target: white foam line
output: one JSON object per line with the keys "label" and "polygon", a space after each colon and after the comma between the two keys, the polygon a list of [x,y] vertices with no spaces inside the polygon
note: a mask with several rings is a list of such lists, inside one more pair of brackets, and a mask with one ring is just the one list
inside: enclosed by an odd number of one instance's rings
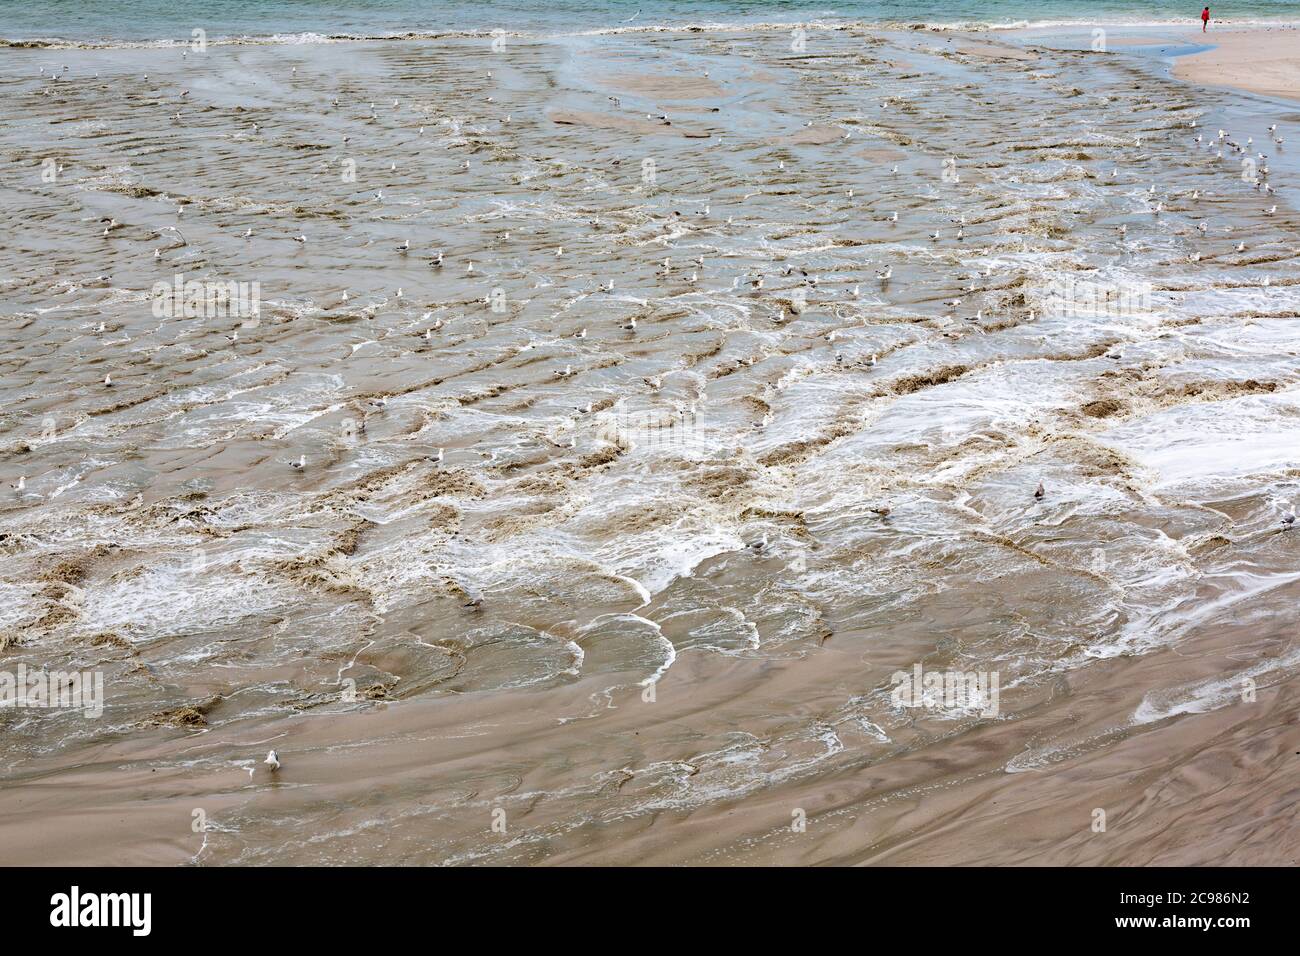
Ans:
{"label": "white foam line", "polygon": [[603,621],[611,619],[631,620],[645,624],[652,628],[659,640],[666,648],[665,661],[651,676],[638,682],[638,686],[644,687],[656,683],[676,660],[677,652],[674,644],[664,636],[660,627],[657,623],[634,613],[613,613],[599,616],[591,621],[583,630],[584,632],[596,626]]}

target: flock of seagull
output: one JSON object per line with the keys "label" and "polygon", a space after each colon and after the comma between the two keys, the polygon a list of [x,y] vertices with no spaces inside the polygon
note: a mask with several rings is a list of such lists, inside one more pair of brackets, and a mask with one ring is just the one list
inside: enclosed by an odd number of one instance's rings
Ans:
{"label": "flock of seagull", "polygon": [[[1266,196],[1276,192],[1268,179],[1270,173],[1268,159],[1264,152],[1255,150],[1254,139],[1248,136],[1242,143],[1220,128],[1216,136],[1207,140],[1203,133],[1198,132],[1194,141],[1195,146],[1213,151],[1216,158],[1240,158],[1254,188]],[[664,258],[657,276],[663,280],[679,275],[691,287],[697,287],[707,266],[704,256],[697,256],[684,266],[674,264],[671,258]],[[156,237],[169,236],[175,244],[167,247],[159,246],[152,251],[154,260],[162,260],[164,253],[187,246],[188,242],[177,226],[166,226],[153,232]],[[823,279],[799,267],[785,266],[780,274],[783,279],[793,279],[807,291],[817,290]],[[1157,217],[1165,212],[1164,202],[1153,182],[1146,193],[1150,213]],[[442,248],[429,251],[428,266],[435,271],[454,265]],[[755,293],[765,289],[765,275],[735,276],[732,285],[734,291],[744,280]],[[875,279],[883,295],[894,276],[892,263],[884,263],[875,273]],[[440,330],[444,324],[440,318],[417,334],[429,348],[433,341],[433,333]],[[955,241],[965,241],[967,222],[964,215],[951,221],[955,228],[950,232]],[[111,238],[121,224],[114,218],[101,219],[100,238]],[[67,82],[67,65],[47,76],[45,67],[41,66],[41,76],[54,83]],[[277,751],[271,750],[263,762],[273,774],[282,767]],[[399,256],[406,256],[416,250],[410,238],[405,238],[393,249]],[[1296,519],[1294,508],[1289,508],[1281,519],[1281,530],[1289,530],[1294,527]],[[1280,150],[1284,142],[1276,123],[1267,128],[1272,144]],[[309,467],[305,453],[288,462],[293,471],[302,472]],[[470,594],[463,607],[471,611],[481,610],[482,596]],[[1034,501],[1043,501],[1048,491],[1040,480],[1032,494]],[[854,300],[862,297],[861,283],[857,283],[843,293]],[[625,331],[635,335],[639,329],[634,316],[620,326]],[[646,114],[646,120],[672,125],[666,114]],[[435,466],[444,462],[445,448],[439,447],[436,454],[427,457]],[[880,519],[887,520],[891,511],[888,507],[878,506],[870,509]],[[610,279],[599,284],[598,291],[608,295],[614,291],[614,281]],[[706,202],[696,216],[701,219],[711,219],[712,205]],[[464,261],[464,275],[476,275],[476,264],[471,258]],[[310,241],[305,231],[291,237],[295,243],[304,246]],[[938,243],[944,238],[943,230],[937,229],[928,235],[929,242]],[[883,221],[896,227],[900,221],[899,212],[893,211]],[[26,489],[26,476],[21,476],[12,487],[20,494]],[[589,402],[574,409],[580,414],[591,414],[595,405]],[[761,551],[768,545],[764,538],[747,546],[752,550]],[[1208,235],[1209,225],[1203,220],[1197,224],[1197,231],[1202,237]],[[114,388],[112,373],[107,373],[101,382],[104,388]],[[378,118],[375,104],[371,102],[368,122],[376,122]],[[961,306],[963,296],[944,301],[948,307]],[[588,330],[584,327],[573,334],[576,339],[586,339]],[[1267,215],[1276,215],[1277,205],[1273,203],[1262,211]],[[572,366],[567,364],[560,377],[567,378],[574,374]],[[1120,237],[1128,237],[1128,223],[1118,226]],[[250,225],[242,235],[244,239],[253,239],[254,231]],[[1113,181],[1118,179],[1120,169],[1116,165],[1108,177]],[[554,256],[558,259],[566,254],[561,244],[555,249]],[[182,90],[177,98],[182,103],[186,102],[190,91]],[[622,108],[619,98],[610,96],[609,100],[614,108]],[[777,318],[782,322],[789,318],[783,305]],[[1193,190],[1189,197],[1194,203],[1201,198],[1199,190]],[[374,201],[382,202],[384,197],[382,189],[373,194]],[[850,187],[844,192],[847,199],[852,201],[856,192]],[[101,320],[95,330],[97,334],[105,333],[106,325]],[[253,136],[262,133],[259,124],[252,123]],[[331,108],[338,109],[341,101],[335,96],[331,101]],[[377,409],[385,404],[381,398],[370,401]],[[1236,252],[1245,252],[1245,241],[1238,241]],[[1188,256],[1190,261],[1199,261],[1201,254],[1194,252]],[[349,302],[348,290],[342,290],[341,302]],[[467,159],[460,168],[465,172],[472,170]],[[899,167],[895,164],[890,171],[891,176],[899,175]],[[184,206],[177,206],[177,218],[184,216]],[[983,319],[983,310],[979,310],[974,319],[977,323]],[[236,331],[227,339],[233,343],[239,341]],[[845,356],[836,354],[836,362],[843,366]],[[171,117],[179,123],[182,114],[179,110]],[[955,168],[955,160],[948,160],[943,166]],[[873,354],[868,365],[875,366],[878,356]],[[1139,136],[1133,146],[1138,149],[1143,145]],[[396,298],[403,299],[403,289],[397,289]],[[973,285],[965,288],[967,293],[978,291]],[[1192,120],[1189,128],[1197,130],[1198,124]],[[780,160],[777,169],[784,170],[785,162]],[[341,140],[346,144],[350,137],[343,135]],[[487,96],[486,103],[493,103],[493,97]],[[680,217],[682,213],[674,211],[671,216]],[[290,73],[298,73],[295,65]],[[511,122],[508,114],[503,122]]]}

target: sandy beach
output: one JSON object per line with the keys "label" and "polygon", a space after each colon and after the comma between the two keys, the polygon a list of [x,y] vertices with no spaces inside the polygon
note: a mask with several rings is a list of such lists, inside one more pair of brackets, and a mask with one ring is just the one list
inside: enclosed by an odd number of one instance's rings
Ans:
{"label": "sandy beach", "polygon": [[[1181,27],[1139,34],[1117,26],[1104,56],[1045,33],[781,25],[428,38],[13,47],[0,62],[0,145],[24,172],[1,184],[18,226],[0,257],[1,553],[0,669],[98,673],[107,689],[103,713],[0,706],[0,863],[29,865],[1296,865],[1300,659],[1294,640],[1300,572],[1300,217],[1295,200],[1300,115],[1268,98],[1298,95],[1294,30],[1211,31],[1213,50],[1166,61],[1148,45],[1200,42]],[[941,676],[934,693],[903,699],[898,688],[919,673]]]}
{"label": "sandy beach", "polygon": [[1180,58],[1175,67],[1175,75],[1190,82],[1238,89],[1267,96],[1300,100],[1300,27],[1279,27],[1245,30],[1217,29],[1205,34],[1187,35],[1188,41],[1214,43],[1214,49]]}

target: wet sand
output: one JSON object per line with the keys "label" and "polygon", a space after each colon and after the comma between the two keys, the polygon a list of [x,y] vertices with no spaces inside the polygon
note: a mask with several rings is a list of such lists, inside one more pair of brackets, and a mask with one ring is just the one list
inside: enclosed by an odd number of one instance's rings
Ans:
{"label": "wet sand", "polygon": [[[502,52],[468,39],[277,45],[8,51],[1,146],[29,173],[1,184],[20,226],[0,259],[4,591],[0,667],[90,668],[106,674],[105,716],[0,709],[0,861],[18,864],[1295,864],[1298,531],[1281,524],[1300,498],[1300,230],[1293,161],[1265,135],[1272,121],[1293,137],[1297,118],[1165,76],[1152,61],[938,33],[817,30],[796,50],[786,29],[511,38]],[[176,278],[260,283],[259,314],[155,315],[150,289]],[[894,674],[996,672],[997,713],[960,703],[898,706]],[[1061,307],[1059,289],[1083,282],[1140,297],[1123,310]],[[1247,183],[1222,127],[1268,151],[1269,170]]]}
{"label": "wet sand", "polygon": [[1221,29],[1185,35],[1190,42],[1214,43],[1214,49],[1180,58],[1175,67],[1175,75],[1188,81],[1213,86],[1230,87],[1262,95],[1290,99],[1300,99],[1300,28],[1292,26],[1276,26],[1244,30]]}

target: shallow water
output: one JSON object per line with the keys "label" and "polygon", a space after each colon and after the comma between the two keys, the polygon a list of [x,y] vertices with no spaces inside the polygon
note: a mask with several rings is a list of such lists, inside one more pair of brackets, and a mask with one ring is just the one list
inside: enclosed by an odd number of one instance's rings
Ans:
{"label": "shallow water", "polygon": [[[0,38],[11,40],[58,39],[86,42],[121,41],[188,42],[194,29],[204,30],[211,38],[274,37],[289,43],[341,35],[375,37],[428,32],[488,33],[497,30],[552,34],[592,31],[633,30],[663,25],[857,22],[899,26],[922,24],[977,29],[1089,23],[1177,23],[1194,25],[1200,10],[1194,3],[1179,9],[1159,0],[1090,0],[1085,4],[1055,0],[854,0],[833,5],[786,0],[510,0],[487,5],[451,0],[206,0],[201,4],[178,4],[168,0],[46,0],[39,4],[10,4],[0,15]],[[1298,0],[1248,0],[1220,8],[1212,4],[1216,18],[1224,15],[1235,24],[1300,20]]]}
{"label": "shallow water", "polygon": [[[183,818],[165,842],[202,862],[555,862],[633,853],[632,836],[696,813],[895,768],[939,743],[987,733],[991,721],[966,706],[905,710],[890,703],[890,674],[915,666],[999,673],[1002,725],[1028,717],[1100,662],[1176,647],[1198,628],[1279,621],[1297,566],[1280,520],[1296,499],[1300,221],[1289,199],[1294,168],[1265,132],[1272,121],[1293,141],[1300,114],[1170,81],[1159,60],[1042,48],[1030,54],[927,31],[811,30],[801,50],[786,29],[511,38],[497,51],[481,39],[8,52],[0,63],[9,241],[0,252],[3,329],[4,564],[6,661],[104,670],[110,693],[105,718],[5,712],[4,767],[17,788],[76,766],[125,775],[148,765],[225,808],[199,848]],[[258,314],[156,315],[151,290],[177,279],[258,284]],[[1236,670],[1147,690],[1113,734],[1219,705]],[[681,861],[788,859],[766,821],[746,832],[695,835]],[[1041,737],[1025,752],[1014,727],[980,772],[1016,771],[1109,744]],[[1264,154],[1275,196],[1242,179],[1242,156],[1214,141],[1219,126]],[[1294,655],[1239,663],[1264,684],[1294,672]],[[517,837],[484,840],[494,808],[530,821]],[[278,785],[253,763],[274,744],[287,758]],[[158,730],[186,706],[202,712],[202,726]],[[312,836],[284,848],[288,824]],[[1080,304],[1099,290],[1124,304]]]}

